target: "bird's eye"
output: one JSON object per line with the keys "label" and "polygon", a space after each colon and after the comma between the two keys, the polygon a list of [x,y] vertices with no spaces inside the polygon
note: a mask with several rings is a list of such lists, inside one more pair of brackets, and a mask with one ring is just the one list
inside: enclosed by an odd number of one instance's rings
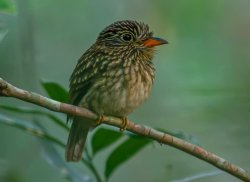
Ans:
{"label": "bird's eye", "polygon": [[132,39],[132,35],[128,33],[122,35],[122,39],[127,42],[131,41]]}

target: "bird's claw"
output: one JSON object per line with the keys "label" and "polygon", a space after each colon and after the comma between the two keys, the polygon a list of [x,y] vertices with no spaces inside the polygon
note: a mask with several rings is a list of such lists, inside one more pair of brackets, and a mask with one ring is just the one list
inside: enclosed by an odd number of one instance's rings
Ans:
{"label": "bird's claw", "polygon": [[97,118],[95,125],[96,123],[96,126],[100,125],[102,123],[104,116],[103,115],[99,115],[98,120]]}
{"label": "bird's claw", "polygon": [[125,117],[123,117],[122,120],[122,125],[120,129],[120,132],[124,132],[124,130],[126,130],[128,123],[128,119]]}

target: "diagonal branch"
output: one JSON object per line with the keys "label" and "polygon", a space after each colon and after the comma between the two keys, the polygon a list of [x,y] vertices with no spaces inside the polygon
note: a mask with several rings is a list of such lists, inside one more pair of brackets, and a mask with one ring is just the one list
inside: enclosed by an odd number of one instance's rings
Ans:
{"label": "diagonal branch", "polygon": [[[150,138],[159,142],[165,144],[169,145],[183,151],[211,164],[216,167],[244,181],[250,182],[250,173],[243,169],[210,152],[209,152],[202,148],[170,135],[159,131],[144,125],[135,124],[131,121],[128,121],[127,130],[136,134]],[[64,113],[77,116],[88,118],[93,120],[93,123],[98,117],[98,115],[87,109],[64,103],[59,102],[40,95],[39,94],[20,89],[10,84],[1,78],[0,79],[0,96],[12,97],[28,102],[41,106],[53,111]],[[102,122],[106,124],[121,128],[123,125],[123,121],[118,118],[110,116],[104,116]]]}

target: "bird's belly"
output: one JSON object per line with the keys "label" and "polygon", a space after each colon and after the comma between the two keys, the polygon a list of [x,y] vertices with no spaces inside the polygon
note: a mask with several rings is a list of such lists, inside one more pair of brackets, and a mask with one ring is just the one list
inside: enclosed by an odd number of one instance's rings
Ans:
{"label": "bird's belly", "polygon": [[87,106],[94,111],[100,114],[113,115],[113,116],[124,117],[130,113],[144,101],[147,99],[152,85],[152,81],[148,79],[148,82],[142,82],[140,77],[136,80],[125,81],[125,78],[120,78],[120,80],[106,80],[108,79],[103,80],[99,80],[98,84],[93,87],[84,98],[84,101]]}

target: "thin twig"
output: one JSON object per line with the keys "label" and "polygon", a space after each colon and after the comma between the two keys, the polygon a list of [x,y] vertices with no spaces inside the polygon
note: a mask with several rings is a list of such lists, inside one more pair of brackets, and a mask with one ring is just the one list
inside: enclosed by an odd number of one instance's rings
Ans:
{"label": "thin twig", "polygon": [[[250,182],[250,173],[243,169],[210,152],[209,152],[202,148],[170,135],[159,131],[144,125],[136,124],[128,120],[127,130],[136,134],[150,138],[159,142],[163,144],[167,144],[192,155],[202,160],[207,162],[220,169],[244,181]],[[92,119],[94,123],[98,116],[98,115],[87,109],[56,101],[40,95],[35,93],[20,89],[8,83],[1,78],[0,79],[0,96],[12,97],[35,104],[46,108],[50,110],[54,111],[87,118]],[[123,121],[118,118],[110,116],[104,116],[102,122],[106,124],[121,128],[123,125]]]}
{"label": "thin twig", "polygon": [[101,177],[93,163],[92,157],[90,155],[88,150],[87,149],[86,147],[84,151],[85,152],[87,160],[86,160],[88,164],[87,164],[91,171],[92,171],[96,178],[97,182],[102,182],[102,181]]}
{"label": "thin twig", "polygon": [[93,173],[97,181],[98,182],[102,182],[101,178],[95,167],[92,162],[90,162],[84,159],[82,159],[82,161]]}
{"label": "thin twig", "polygon": [[221,174],[223,174],[223,172],[218,170],[215,170],[217,171],[207,172],[197,174],[187,177],[186,177],[182,179],[171,181],[172,182],[188,182],[196,180],[213,176]]}

